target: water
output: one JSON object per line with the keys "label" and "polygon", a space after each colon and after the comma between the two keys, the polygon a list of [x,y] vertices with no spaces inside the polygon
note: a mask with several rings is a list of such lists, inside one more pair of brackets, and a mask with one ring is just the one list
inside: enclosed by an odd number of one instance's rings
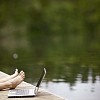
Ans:
{"label": "water", "polygon": [[91,0],[91,2],[82,0],[58,0],[11,0],[13,1],[7,0],[1,0],[0,3],[0,70],[6,73],[10,74],[14,72],[15,68],[25,71],[26,75],[25,81],[35,85],[38,80],[40,74],[43,67],[46,67],[47,71],[47,74],[41,86],[43,88],[51,92],[70,100],[100,100],[100,61],[100,24],[99,26],[100,20],[100,13],[98,3],[99,5],[99,0]]}
{"label": "water", "polygon": [[53,82],[43,83],[42,86],[44,88],[51,92],[63,97],[69,100],[99,100],[100,96],[99,91],[100,93],[100,77],[98,76],[97,75],[96,82],[94,83],[92,83],[92,80],[90,80],[86,83],[81,83],[81,82],[80,80],[76,80],[78,81],[74,84],[76,85],[71,87],[69,84],[70,83],[60,82],[57,83]]}
{"label": "water", "polygon": [[[70,43],[66,45],[65,46],[66,42],[63,43],[62,40],[64,38],[60,37],[59,41],[57,40],[55,40],[56,41],[52,43],[52,39],[54,41],[54,36],[50,37],[49,46],[48,45],[47,38],[46,41],[44,36],[44,42],[41,42],[41,46],[37,40],[31,41],[25,41],[30,44],[28,46],[26,43],[25,47],[20,48],[19,46],[16,46],[16,48],[10,45],[11,47],[8,46],[8,47],[3,44],[4,42],[1,44],[4,45],[0,47],[0,70],[4,72],[9,74],[13,73],[15,68],[18,68],[20,72],[20,70],[24,70],[26,74],[26,76],[25,81],[30,83],[34,85],[36,85],[36,81],[37,82],[43,68],[44,66],[47,70],[47,74],[42,84],[41,83],[41,88],[43,88],[50,92],[63,97],[70,100],[99,100],[100,96],[99,94],[100,86],[100,62],[99,64],[100,55],[98,51],[99,50],[99,46],[97,50],[95,47],[92,50],[87,43],[87,45],[82,43],[82,46],[80,50],[79,51],[79,46],[77,47],[76,43],[72,45],[72,43],[70,44]],[[55,38],[56,39],[58,38],[58,36],[57,35]],[[7,42],[10,44],[11,44],[8,40]],[[15,43],[19,43],[17,40]],[[36,43],[36,45],[31,44],[34,43]],[[70,49],[69,46],[70,45],[71,45]],[[10,38],[12,37],[7,36]],[[59,44],[60,42],[62,43],[60,44]],[[74,50],[73,48],[74,45]]]}
{"label": "water", "polygon": [[[100,88],[100,81],[99,70],[97,70],[94,68],[93,68],[94,66],[89,67],[87,66],[80,66],[77,64],[69,64],[65,66],[62,62],[62,65],[58,66],[54,66],[46,65],[45,63],[45,66],[47,70],[47,74],[42,84],[41,83],[41,88],[45,89],[50,92],[65,98],[71,100],[99,100],[100,96],[99,94]],[[20,70],[22,69],[24,70],[26,74],[26,78],[25,81],[30,83],[34,85],[36,85],[36,84],[41,73],[42,69],[44,66],[44,65],[38,64],[28,64],[20,66],[20,64],[19,63],[17,68]],[[14,70],[16,65],[14,66],[4,67],[0,66],[2,71],[9,73],[13,73]],[[97,69],[100,67],[96,67]],[[77,67],[74,66],[78,65],[77,66]],[[78,67],[79,69],[76,68]]]}
{"label": "water", "polygon": [[[1,42],[0,51],[0,70],[4,72],[9,74],[13,73],[15,68],[18,68],[20,72],[20,70],[24,70],[26,74],[26,76],[25,81],[30,83],[34,85],[36,85],[36,81],[37,82],[43,68],[44,66],[47,70],[47,74],[42,84],[41,83],[41,88],[43,88],[55,94],[63,97],[70,100],[99,100],[100,96],[99,94],[100,86],[100,61],[99,63],[100,56],[100,52],[99,54],[100,47],[95,44],[94,46],[90,42],[86,44],[87,43],[83,41],[80,46],[80,42],[76,44],[76,41],[69,41],[65,39],[69,37],[67,37],[64,39],[62,34],[58,36],[59,35],[52,36],[52,34],[50,38],[44,35],[41,35],[34,34],[34,36],[32,36],[37,38],[34,40],[31,39],[32,37],[27,38],[21,45],[18,40],[14,40],[15,45],[17,46],[13,46],[13,42],[6,38],[8,38],[12,39],[11,35],[2,39],[5,39]],[[41,36],[42,36],[42,39],[38,40]],[[6,45],[8,43],[10,46]],[[74,37],[73,35],[72,38]],[[65,43],[68,42],[67,44]]]}

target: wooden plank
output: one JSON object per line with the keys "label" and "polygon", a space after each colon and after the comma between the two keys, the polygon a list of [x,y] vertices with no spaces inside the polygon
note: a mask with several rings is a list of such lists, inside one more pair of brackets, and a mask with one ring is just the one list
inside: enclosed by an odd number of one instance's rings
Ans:
{"label": "wooden plank", "polygon": [[[39,89],[39,92],[37,96],[35,97],[21,98],[9,98],[7,97],[8,93],[8,90],[4,91],[0,91],[0,100],[21,100],[19,99],[24,100],[65,100],[65,99],[54,94],[50,93],[49,92],[42,89]],[[21,84],[16,87],[17,88],[31,88],[34,86],[26,82],[22,82]],[[9,75],[7,74],[6,74],[0,71],[0,79],[4,78],[5,77]]]}

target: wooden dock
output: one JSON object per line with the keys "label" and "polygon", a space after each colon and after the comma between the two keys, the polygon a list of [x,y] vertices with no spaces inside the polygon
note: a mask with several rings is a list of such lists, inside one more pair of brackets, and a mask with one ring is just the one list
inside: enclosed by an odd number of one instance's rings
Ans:
{"label": "wooden dock", "polygon": [[[37,96],[35,97],[21,98],[8,98],[8,90],[4,91],[0,91],[0,100],[21,100],[19,99],[24,100],[65,100],[65,99],[54,94],[50,93],[49,92],[44,90],[45,89],[39,89],[39,92]],[[21,84],[16,87],[16,88],[20,89],[21,88],[32,88],[33,85],[30,84],[26,82],[22,82]],[[0,79],[4,78],[5,77],[9,75],[0,71]]]}

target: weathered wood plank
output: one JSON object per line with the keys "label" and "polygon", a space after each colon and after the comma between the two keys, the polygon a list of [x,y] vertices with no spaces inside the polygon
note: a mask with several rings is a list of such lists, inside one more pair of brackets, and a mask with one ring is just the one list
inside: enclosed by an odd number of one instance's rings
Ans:
{"label": "weathered wood plank", "polygon": [[[39,92],[37,96],[36,97],[32,97],[28,98],[30,97],[26,98],[9,98],[7,97],[8,93],[8,90],[4,91],[0,91],[0,100],[21,100],[19,99],[24,100],[66,100],[64,98],[57,96],[54,94],[48,92],[42,89],[39,89]],[[26,82],[22,82],[21,84],[16,87],[19,88],[31,88],[34,86]],[[0,71],[0,79],[4,78],[5,77],[9,75],[7,74],[6,74]]]}

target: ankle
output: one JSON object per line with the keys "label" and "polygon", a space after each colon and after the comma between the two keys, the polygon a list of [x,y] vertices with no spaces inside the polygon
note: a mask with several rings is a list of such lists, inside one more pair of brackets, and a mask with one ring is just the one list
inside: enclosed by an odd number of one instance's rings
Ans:
{"label": "ankle", "polygon": [[11,88],[12,88],[12,83],[10,82],[6,82],[5,86],[6,84],[6,87]]}

